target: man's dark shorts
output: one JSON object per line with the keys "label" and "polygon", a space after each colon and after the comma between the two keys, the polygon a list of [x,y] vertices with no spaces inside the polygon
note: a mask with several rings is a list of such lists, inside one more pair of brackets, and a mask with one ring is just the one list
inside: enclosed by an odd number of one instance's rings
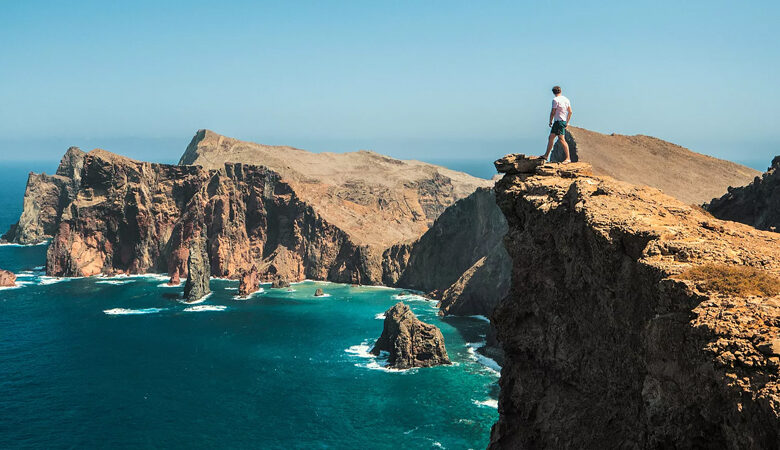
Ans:
{"label": "man's dark shorts", "polygon": [[552,134],[560,136],[564,136],[567,123],[566,121],[558,120],[556,120],[553,124],[552,126],[551,133]]}

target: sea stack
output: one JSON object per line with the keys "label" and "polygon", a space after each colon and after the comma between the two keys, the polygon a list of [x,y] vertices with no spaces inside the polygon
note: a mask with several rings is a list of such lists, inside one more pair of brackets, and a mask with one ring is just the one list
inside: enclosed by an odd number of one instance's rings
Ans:
{"label": "sea stack", "polygon": [[201,230],[200,234],[193,238],[189,246],[188,267],[188,277],[185,283],[184,290],[184,297],[190,302],[194,302],[199,300],[210,293],[209,281],[210,279],[210,266],[207,249],[207,240],[205,235],[205,231]]}
{"label": "sea stack", "polygon": [[321,297],[325,295],[323,290],[321,288],[317,288],[314,294],[315,297]]}
{"label": "sea stack", "polygon": [[5,270],[0,269],[0,287],[15,287],[16,285],[15,281],[17,277],[12,272]]}
{"label": "sea stack", "polygon": [[259,290],[260,283],[258,271],[256,266],[252,266],[250,270],[242,271],[240,275],[238,292],[239,296],[247,296]]}
{"label": "sea stack", "polygon": [[420,321],[404,302],[399,302],[386,311],[383,332],[370,353],[378,356],[383,350],[389,353],[388,363],[391,368],[400,369],[407,369],[417,367],[428,367],[451,364],[447,354],[442,333],[436,326]]}

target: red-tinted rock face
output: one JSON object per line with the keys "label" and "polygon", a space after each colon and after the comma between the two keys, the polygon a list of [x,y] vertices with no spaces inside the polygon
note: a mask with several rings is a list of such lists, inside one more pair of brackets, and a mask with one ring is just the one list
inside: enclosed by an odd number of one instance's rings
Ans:
{"label": "red-tinted rock face", "polygon": [[0,269],[0,287],[12,287],[17,286],[15,282],[16,278],[15,274],[9,271]]}
{"label": "red-tinted rock face", "polygon": [[239,280],[239,285],[238,292],[239,296],[246,296],[258,291],[259,290],[260,282],[259,275],[256,267],[253,265],[251,269],[242,271]]}
{"label": "red-tinted rock face", "polygon": [[340,230],[328,224],[297,198],[292,189],[274,172],[262,167],[227,163],[222,170],[208,171],[196,166],[174,166],[135,161],[97,150],[86,155],[79,194],[63,212],[57,233],[48,252],[47,273],[58,276],[84,276],[112,272],[126,273],[169,272],[173,281],[188,274],[187,261],[193,231],[205,225],[212,276],[235,278],[256,266],[261,279],[269,280],[279,278],[297,281],[308,278],[354,283],[377,283],[381,277],[380,257],[368,255],[364,248],[353,244]]}

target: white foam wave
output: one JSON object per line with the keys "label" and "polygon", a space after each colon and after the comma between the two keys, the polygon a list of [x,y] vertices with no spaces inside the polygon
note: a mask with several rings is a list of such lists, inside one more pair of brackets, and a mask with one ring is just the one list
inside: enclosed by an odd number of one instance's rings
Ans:
{"label": "white foam wave", "polygon": [[319,298],[327,297],[331,297],[331,294],[327,293],[323,293],[323,294],[318,296],[316,295],[313,296]]}
{"label": "white foam wave", "polygon": [[95,282],[98,284],[124,285],[132,282],[135,280],[116,280],[112,279],[110,280],[103,280]]}
{"label": "white foam wave", "polygon": [[375,315],[375,319],[380,320],[384,320],[386,317],[384,313],[380,313]]}
{"label": "white foam wave", "polygon": [[474,404],[481,406],[493,408],[497,409],[498,407],[498,400],[494,399],[488,399],[482,401],[474,400]]}
{"label": "white foam wave", "polygon": [[244,301],[248,300],[257,295],[265,294],[265,290],[263,288],[259,288],[259,290],[249,294],[249,295],[244,296],[236,295],[232,297],[234,300],[239,301]]}
{"label": "white foam wave", "polygon": [[158,283],[157,287],[170,288],[177,288],[183,286],[184,282],[181,282],[177,284],[171,285],[166,282],[163,283],[159,284]]}
{"label": "white foam wave", "polygon": [[481,354],[476,350],[485,346],[487,342],[483,342],[485,341],[477,343],[467,343],[466,345],[468,354],[472,359],[480,364],[495,374],[500,375],[501,370],[501,366],[494,360]]}
{"label": "white foam wave", "polygon": [[469,317],[484,321],[489,323],[490,321],[491,320],[487,317],[483,315],[471,315]]}
{"label": "white foam wave", "polygon": [[49,285],[53,284],[72,280],[73,278],[61,277],[41,276],[39,279],[39,285]]}
{"label": "white foam wave", "polygon": [[371,348],[365,340],[362,344],[352,346],[346,349],[345,352],[357,357],[369,360],[367,363],[356,363],[355,366],[375,370],[379,370],[392,373],[404,373],[417,370],[415,369],[396,369],[388,367],[387,359],[389,354],[383,350],[378,357],[369,352]]}
{"label": "white foam wave", "polygon": [[219,305],[197,305],[199,306],[194,306],[186,308],[182,311],[189,312],[195,312],[216,311],[222,311],[228,308],[227,306]]}
{"label": "white foam wave", "polygon": [[161,311],[166,310],[161,308],[150,308],[136,309],[116,308],[105,310],[103,312],[108,315],[129,315],[150,314],[157,313]]}
{"label": "white foam wave", "polygon": [[49,244],[50,240],[45,240],[40,242],[32,244],[28,244],[8,243],[0,243],[0,246],[17,247],[30,247]]}
{"label": "white foam wave", "polygon": [[18,283],[14,286],[4,286],[0,287],[0,291],[5,290],[9,290],[18,289],[24,286],[22,285],[17,282]]}
{"label": "white foam wave", "polygon": [[185,299],[181,299],[177,300],[181,303],[188,304],[188,305],[197,304],[203,303],[205,300],[212,296],[213,292],[206,295],[200,299],[198,300],[193,301],[189,301]]}

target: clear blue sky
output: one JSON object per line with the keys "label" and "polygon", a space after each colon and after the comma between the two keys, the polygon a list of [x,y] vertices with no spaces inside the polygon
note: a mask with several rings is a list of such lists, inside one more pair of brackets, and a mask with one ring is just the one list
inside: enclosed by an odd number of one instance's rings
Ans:
{"label": "clear blue sky", "polygon": [[366,148],[400,157],[430,160],[454,158],[492,158],[508,152],[540,152],[546,137],[551,85],[560,84],[575,108],[573,124],[604,132],[650,134],[707,153],[764,167],[779,150],[771,133],[778,128],[775,111],[780,97],[776,79],[780,66],[776,29],[780,16],[780,2],[663,1],[623,2],[555,1],[512,2],[402,1],[309,2],[85,1],[0,1],[0,159],[58,159],[68,146],[102,147],[142,159],[176,161],[197,128],[208,128],[230,136],[272,144],[286,144],[318,151],[347,151]]}

